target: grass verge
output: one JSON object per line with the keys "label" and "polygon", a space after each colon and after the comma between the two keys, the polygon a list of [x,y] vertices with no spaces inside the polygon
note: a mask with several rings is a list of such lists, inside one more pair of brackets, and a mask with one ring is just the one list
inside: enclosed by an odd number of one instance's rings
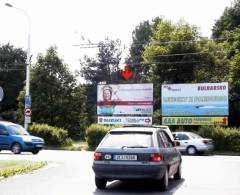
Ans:
{"label": "grass verge", "polygon": [[47,162],[43,161],[38,162],[32,161],[0,161],[0,178],[5,178],[18,174],[29,173],[33,171],[43,167],[47,165]]}

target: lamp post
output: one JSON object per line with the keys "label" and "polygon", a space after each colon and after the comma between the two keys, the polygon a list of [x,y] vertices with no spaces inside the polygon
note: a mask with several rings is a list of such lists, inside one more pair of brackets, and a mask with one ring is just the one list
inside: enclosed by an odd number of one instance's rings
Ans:
{"label": "lamp post", "polygon": [[28,126],[28,123],[30,123],[30,116],[26,116],[26,111],[27,109],[31,111],[31,105],[30,88],[30,68],[31,64],[30,53],[30,41],[31,43],[30,31],[31,27],[30,18],[27,12],[8,3],[5,3],[5,6],[12,8],[14,8],[22,12],[27,17],[28,21],[28,34],[27,55],[26,73],[26,84],[25,101],[25,110],[24,114],[25,114],[24,126],[27,130]]}

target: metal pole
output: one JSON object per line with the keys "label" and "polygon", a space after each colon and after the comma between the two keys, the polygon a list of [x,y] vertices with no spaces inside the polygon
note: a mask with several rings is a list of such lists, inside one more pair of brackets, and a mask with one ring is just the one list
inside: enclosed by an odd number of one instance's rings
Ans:
{"label": "metal pole", "polygon": [[[27,56],[26,73],[26,80],[25,103],[25,109],[29,108],[29,105],[27,105],[26,97],[30,97],[30,76],[31,60],[30,52],[31,38],[31,25],[30,18],[27,12],[26,11],[19,8],[15,7],[12,5],[8,3],[5,3],[6,6],[14,8],[22,12],[27,17],[28,21],[28,37],[27,42],[28,40],[27,47]],[[28,121],[25,119],[30,116],[26,116],[25,114],[24,112],[25,117],[24,124],[25,129],[29,128],[28,127]]]}

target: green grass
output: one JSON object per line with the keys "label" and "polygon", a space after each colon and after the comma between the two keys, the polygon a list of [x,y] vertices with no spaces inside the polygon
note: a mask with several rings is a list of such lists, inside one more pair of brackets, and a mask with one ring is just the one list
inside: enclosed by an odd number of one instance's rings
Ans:
{"label": "green grass", "polygon": [[0,161],[0,178],[5,178],[18,174],[29,173],[33,171],[43,167],[47,165],[47,162],[43,161],[38,162],[30,161],[24,161],[20,160],[22,161]]}
{"label": "green grass", "polygon": [[72,146],[67,146],[63,149],[75,151],[88,150],[88,145],[86,141],[73,141],[73,142]]}

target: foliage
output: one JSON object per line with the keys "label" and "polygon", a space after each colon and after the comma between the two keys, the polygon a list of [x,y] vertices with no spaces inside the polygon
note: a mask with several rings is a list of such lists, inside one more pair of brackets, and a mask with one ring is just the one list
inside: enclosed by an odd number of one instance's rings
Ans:
{"label": "foliage", "polygon": [[81,67],[82,67],[80,73],[85,79],[88,83],[85,85],[86,89],[87,102],[86,107],[88,111],[88,120],[89,124],[96,122],[96,113],[97,91],[97,84],[100,82],[105,81],[108,83],[117,83],[122,80],[119,76],[118,68],[121,58],[121,44],[120,40],[109,40],[108,38],[101,42],[100,42],[98,46],[99,50],[97,54],[96,53],[96,58],[92,58],[87,56],[84,57],[84,60],[80,61]]}
{"label": "foliage", "polygon": [[156,17],[156,18],[151,21],[153,22],[145,21],[141,22],[140,24],[136,26],[132,34],[132,43],[130,49],[130,55],[126,60],[128,65],[129,64],[130,65],[134,72],[134,76],[132,80],[132,82],[146,81],[146,75],[148,75],[149,71],[149,66],[141,64],[143,60],[142,56],[145,46],[150,43],[152,34],[155,29],[157,25],[162,19],[163,18]]}
{"label": "foliage", "polygon": [[3,177],[5,178],[18,174],[28,173],[43,167],[47,165],[47,162],[43,161],[38,162],[24,161],[2,161],[1,159],[0,164],[0,178]]}
{"label": "foliage", "polygon": [[228,128],[217,126],[216,127],[212,126],[203,126],[199,129],[198,133],[202,136],[204,137],[213,139],[214,143],[214,146],[215,150],[220,151],[227,151],[240,152],[240,129],[234,128]]}
{"label": "foliage", "polygon": [[91,124],[86,130],[86,140],[88,144],[89,149],[94,150],[98,145],[107,132],[111,129],[120,126],[108,125],[109,126],[97,124]]}
{"label": "foliage", "polygon": [[[46,123],[53,126],[61,127],[68,130],[68,135],[72,138],[81,137],[79,138],[84,138],[84,130],[87,123],[86,112],[86,102],[85,87],[81,85],[77,85],[76,80],[74,76],[68,69],[66,64],[64,64],[63,60],[59,58],[55,47],[51,47],[47,50],[46,55],[40,54],[37,59],[37,63],[33,66],[31,74],[31,85],[32,107],[32,121],[39,123]],[[20,93],[19,99],[20,103],[19,107],[21,112],[23,113],[24,103],[24,93]]]}
{"label": "foliage", "polygon": [[0,111],[1,115],[0,117],[4,119],[5,120],[10,120],[14,122],[16,122],[17,118],[15,111],[16,111],[18,103],[17,98],[20,90],[23,88],[25,79],[25,65],[26,55],[24,51],[20,48],[15,48],[9,44],[4,45],[0,46],[0,85],[3,89],[4,93],[4,98],[1,103],[0,106]]}
{"label": "foliage", "polygon": [[157,109],[157,110],[153,112],[153,124],[159,124],[157,125],[162,124],[161,118],[161,114],[159,109]]}
{"label": "foliage", "polygon": [[215,38],[223,37],[222,36],[224,32],[225,31],[229,31],[233,30],[240,25],[240,0],[235,0],[233,4],[229,7],[226,7],[221,17],[218,19],[213,27],[212,32],[212,36]]}
{"label": "foliage", "polygon": [[61,146],[72,145],[72,141],[69,137],[68,139],[68,131],[61,128],[50,126],[46,124],[41,124],[33,123],[29,128],[29,132],[34,135],[38,136],[44,139],[46,145],[51,146]]}
{"label": "foliage", "polygon": [[104,40],[106,41],[100,42],[98,46],[99,50],[96,56],[96,59],[85,56],[83,61],[80,61],[81,67],[81,73],[85,80],[94,85],[95,85],[100,82],[105,81],[108,83],[113,83],[118,81],[119,80],[118,75],[118,66],[120,62],[121,58],[121,47],[120,49],[121,44],[120,40],[109,40],[108,38]]}

